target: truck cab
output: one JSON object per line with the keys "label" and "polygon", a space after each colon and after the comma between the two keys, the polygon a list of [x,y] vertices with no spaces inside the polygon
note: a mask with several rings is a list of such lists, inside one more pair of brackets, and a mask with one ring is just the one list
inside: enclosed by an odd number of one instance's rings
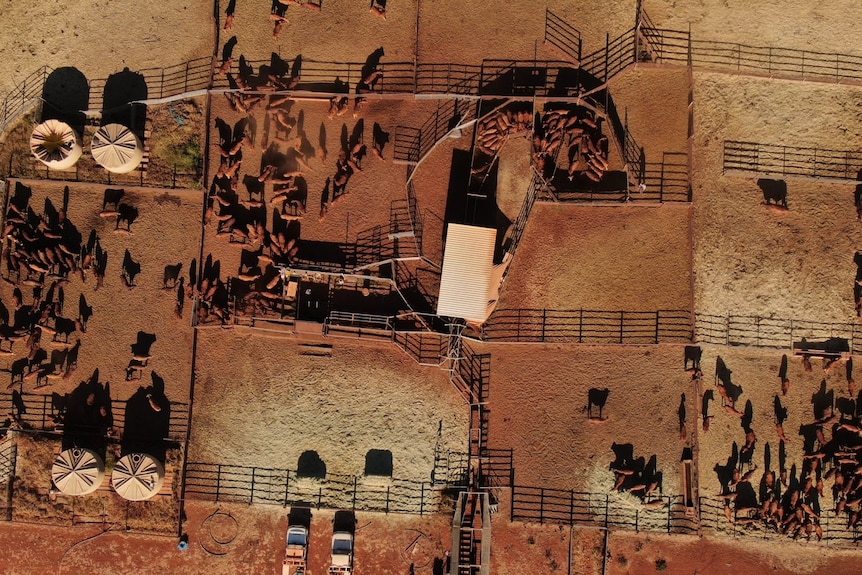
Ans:
{"label": "truck cab", "polygon": [[308,530],[305,526],[297,525],[290,525],[287,530],[285,556],[283,566],[282,575],[304,575],[306,572],[306,567],[308,548]]}

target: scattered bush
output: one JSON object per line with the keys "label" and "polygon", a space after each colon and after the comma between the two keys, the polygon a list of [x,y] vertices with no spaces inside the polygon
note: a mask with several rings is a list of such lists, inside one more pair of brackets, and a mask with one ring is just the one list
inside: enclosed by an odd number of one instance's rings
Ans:
{"label": "scattered bush", "polygon": [[664,559],[657,559],[655,562],[656,570],[659,571],[665,571],[667,568],[667,561]]}

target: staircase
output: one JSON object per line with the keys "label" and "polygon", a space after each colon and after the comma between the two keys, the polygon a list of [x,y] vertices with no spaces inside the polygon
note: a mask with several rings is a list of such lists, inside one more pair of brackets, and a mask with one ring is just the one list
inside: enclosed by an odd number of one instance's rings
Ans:
{"label": "staircase", "polygon": [[459,496],[452,527],[452,554],[449,575],[490,575],[490,566],[491,526],[487,492],[462,492]]}

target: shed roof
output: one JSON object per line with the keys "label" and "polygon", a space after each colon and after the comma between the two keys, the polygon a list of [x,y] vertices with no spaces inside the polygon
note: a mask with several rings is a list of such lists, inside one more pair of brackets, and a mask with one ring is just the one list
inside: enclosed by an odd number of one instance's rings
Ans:
{"label": "shed roof", "polygon": [[455,317],[477,322],[484,322],[488,315],[488,307],[493,275],[493,261],[496,239],[496,229],[452,223],[448,225],[437,310],[437,315]]}

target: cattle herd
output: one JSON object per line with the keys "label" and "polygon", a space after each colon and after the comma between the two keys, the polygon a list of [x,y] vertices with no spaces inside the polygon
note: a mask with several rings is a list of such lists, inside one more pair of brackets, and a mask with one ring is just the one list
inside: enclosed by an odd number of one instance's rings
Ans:
{"label": "cattle herd", "polygon": [[[795,538],[823,538],[824,495],[830,495],[832,502],[832,510],[836,516],[845,515],[847,529],[857,529],[862,518],[862,437],[862,394],[858,394],[852,374],[852,357],[845,358],[846,386],[838,393],[828,387],[826,375],[842,362],[839,355],[809,350],[800,354],[805,372],[816,378],[811,359],[822,355],[824,375],[816,392],[811,395],[812,415],[798,429],[799,438],[788,438],[784,428],[789,412],[784,399],[791,393],[787,357],[783,355],[777,371],[778,384],[771,408],[778,443],[760,443],[753,427],[754,409],[751,400],[747,400],[743,409],[738,408],[744,389],[734,381],[732,372],[720,356],[716,360],[715,383],[724,411],[741,422],[740,440],[733,442],[727,460],[713,467],[720,484],[720,502],[728,521],[738,526],[760,525]],[[709,415],[709,405],[714,396],[711,389],[702,392],[703,432],[709,432],[709,423],[716,415]],[[798,445],[801,464],[788,462],[788,448]],[[687,354],[686,366],[699,381],[703,378],[697,361],[690,369]]]}

